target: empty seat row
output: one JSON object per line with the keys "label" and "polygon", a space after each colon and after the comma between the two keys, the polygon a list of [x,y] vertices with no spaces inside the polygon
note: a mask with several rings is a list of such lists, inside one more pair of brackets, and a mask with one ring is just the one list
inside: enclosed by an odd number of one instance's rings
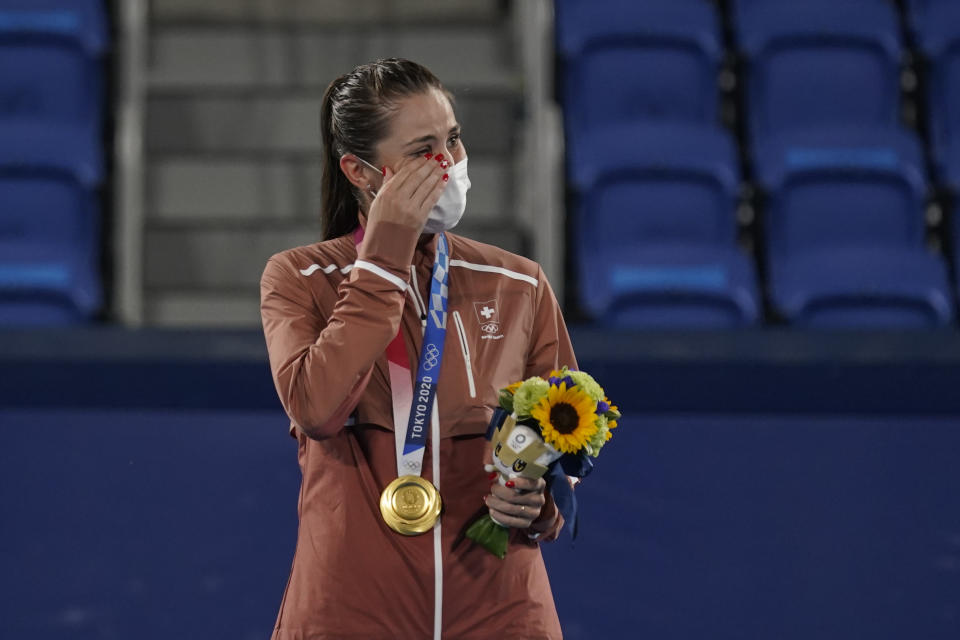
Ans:
{"label": "empty seat row", "polygon": [[106,15],[100,0],[0,0],[0,325],[79,323],[93,317],[101,306],[100,252],[101,216],[98,192],[103,181],[104,57],[108,42]]}
{"label": "empty seat row", "polygon": [[[736,45],[745,60],[746,110],[749,134],[754,141],[791,127],[836,122],[898,126],[901,106],[900,75],[905,45],[897,11],[889,0],[741,0],[736,5]],[[593,2],[568,0],[558,5],[557,46],[562,62],[561,82],[568,138],[573,147],[594,127],[630,120],[679,120],[716,125],[720,98],[716,83],[725,56],[720,18],[714,4],[701,0],[600,0]],[[960,34],[960,2],[928,2],[917,18],[918,44],[933,69],[928,98],[932,113],[934,145],[944,149],[957,134],[955,107]]]}
{"label": "empty seat row", "polygon": [[[915,135],[900,129],[900,72],[904,50],[898,13],[887,0],[742,0],[733,4],[735,40],[743,59],[745,118],[753,177],[765,196],[760,253],[774,311],[794,322],[809,325],[854,325],[937,326],[953,320],[953,297],[945,262],[924,247],[927,178],[923,148]],[[739,182],[737,147],[718,126],[718,74],[724,62],[720,17],[713,4],[698,0],[660,0],[580,2],[569,0],[557,4],[557,36],[567,137],[568,176],[576,198],[575,227],[582,304],[595,318],[638,325],[704,324],[708,326],[752,324],[760,318],[761,298],[752,261],[736,247],[736,198]],[[932,71],[928,86],[939,179],[955,187],[960,158],[954,106],[960,75],[953,60],[960,41],[960,21],[952,19],[959,5],[930,2],[914,20]]]}
{"label": "empty seat row", "polygon": [[[915,136],[905,131],[864,126],[800,130],[768,140],[758,152],[763,159],[759,184],[765,195],[762,253],[774,310],[793,323],[806,326],[863,326],[936,327],[952,322],[955,313],[947,264],[925,248],[925,184],[923,151]],[[762,300],[753,263],[734,243],[739,177],[735,146],[729,134],[689,124],[632,124],[590,137],[572,162],[577,205],[575,213],[575,245],[582,303],[592,317],[609,324],[637,326],[738,326],[754,324],[762,318]]]}

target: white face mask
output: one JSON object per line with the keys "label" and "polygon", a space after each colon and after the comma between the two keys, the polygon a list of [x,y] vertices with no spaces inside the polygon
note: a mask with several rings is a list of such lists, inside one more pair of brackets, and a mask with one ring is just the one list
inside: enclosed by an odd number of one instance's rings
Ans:
{"label": "white face mask", "polygon": [[[467,168],[467,157],[451,167],[448,172],[449,178],[445,188],[438,201],[431,210],[422,232],[431,234],[443,232],[454,228],[460,221],[464,213],[466,205],[466,195],[471,186]],[[361,161],[375,171],[380,172],[371,164],[357,156]],[[377,193],[370,189],[370,193],[376,198]]]}

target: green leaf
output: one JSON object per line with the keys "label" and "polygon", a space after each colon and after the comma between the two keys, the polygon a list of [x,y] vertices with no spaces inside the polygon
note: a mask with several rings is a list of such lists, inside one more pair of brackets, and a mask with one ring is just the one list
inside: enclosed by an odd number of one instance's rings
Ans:
{"label": "green leaf", "polygon": [[466,532],[466,537],[483,547],[501,559],[505,557],[509,540],[509,529],[496,523],[487,513],[472,523]]}
{"label": "green leaf", "polygon": [[499,403],[502,408],[509,413],[513,413],[513,394],[505,389],[501,389],[499,393]]}

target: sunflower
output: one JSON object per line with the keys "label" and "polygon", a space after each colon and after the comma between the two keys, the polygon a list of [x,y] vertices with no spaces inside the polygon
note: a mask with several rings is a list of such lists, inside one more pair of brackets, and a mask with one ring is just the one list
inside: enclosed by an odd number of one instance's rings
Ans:
{"label": "sunflower", "polygon": [[589,395],[577,388],[568,388],[562,381],[559,387],[551,386],[546,397],[542,398],[531,410],[530,414],[540,425],[545,442],[564,453],[578,453],[597,431],[596,403]]}
{"label": "sunflower", "polygon": [[511,394],[514,394],[518,388],[522,385],[523,381],[522,380],[512,383],[503,389]]}

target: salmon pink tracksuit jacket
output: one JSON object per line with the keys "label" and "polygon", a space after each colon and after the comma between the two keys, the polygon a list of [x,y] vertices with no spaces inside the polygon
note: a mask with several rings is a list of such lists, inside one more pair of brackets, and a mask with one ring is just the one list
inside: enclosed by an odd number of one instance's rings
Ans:
{"label": "salmon pink tracksuit jacket", "polygon": [[[538,543],[556,538],[564,522],[550,498],[532,529],[544,533],[535,541],[524,531],[512,530],[508,555],[503,561],[462,537],[465,529],[485,508],[482,502],[491,482],[483,468],[484,435],[502,386],[576,362],[561,310],[539,264],[498,248],[448,233],[450,256],[447,332],[437,394],[440,442],[427,441],[422,476],[433,481],[433,456],[439,456],[439,489],[444,504],[440,535],[403,536],[386,527],[378,509],[381,492],[398,475],[386,347],[400,330],[415,374],[423,338],[422,313],[428,297],[437,239],[392,222],[373,221],[358,247],[352,235],[283,251],[269,258],[261,278],[261,314],[274,382],[297,442],[301,475],[298,542],[272,638],[278,640],[434,638],[434,612],[439,610],[444,639],[561,638],[561,631]],[[435,571],[442,572],[442,589],[435,591]]]}

